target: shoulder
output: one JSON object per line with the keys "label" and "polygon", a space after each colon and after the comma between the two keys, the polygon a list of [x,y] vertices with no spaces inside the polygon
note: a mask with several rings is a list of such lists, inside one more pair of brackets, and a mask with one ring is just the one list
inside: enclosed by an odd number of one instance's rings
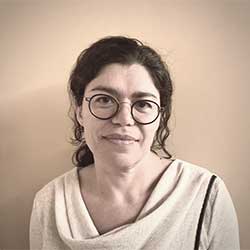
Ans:
{"label": "shoulder", "polygon": [[196,186],[204,186],[204,190],[203,195],[208,190],[208,186],[212,176],[215,175],[215,180],[211,186],[208,205],[208,210],[216,217],[220,217],[227,209],[230,214],[229,210],[234,213],[234,209],[230,193],[229,192],[223,179],[217,174],[203,167],[181,160],[177,160],[177,164],[176,165],[177,171],[182,178],[187,181],[192,189]]}
{"label": "shoulder", "polygon": [[218,193],[227,193],[227,189],[224,182],[220,176],[207,168],[204,167],[196,164],[179,159],[177,159],[172,163],[173,165],[173,170],[171,170],[175,172],[176,177],[179,181],[181,183],[187,187],[191,187],[189,188],[194,190],[194,189],[198,188],[199,190],[203,189],[204,192],[207,189],[212,176],[216,176],[212,186],[211,191],[212,200],[215,200],[214,199]]}
{"label": "shoulder", "polygon": [[208,169],[204,167],[200,166],[190,162],[185,161],[180,159],[176,159],[173,163],[174,164],[176,173],[180,176],[185,179],[189,179],[189,181],[192,181],[198,179],[208,179],[213,175],[217,175]]}
{"label": "shoulder", "polygon": [[[182,183],[182,187],[191,190],[195,192],[202,193],[204,199],[206,192],[210,191],[209,192],[208,211],[213,214],[213,216],[219,217],[225,208],[229,210],[234,213],[234,209],[230,193],[229,192],[223,179],[217,174],[213,172],[206,168],[196,165],[192,163],[177,159],[175,164],[176,168],[176,172],[180,179],[181,179],[180,183]],[[212,176],[216,177],[212,183]]]}
{"label": "shoulder", "polygon": [[200,181],[204,182],[208,185],[209,181],[210,181],[212,176],[215,176],[215,180],[214,180],[212,189],[211,190],[211,200],[213,201],[219,196],[223,197],[227,196],[228,198],[229,194],[229,193],[227,188],[223,180],[218,174],[213,172],[208,169],[192,163],[183,160],[177,159],[175,161],[175,170],[178,175],[185,180],[188,180],[189,183],[196,183]]}
{"label": "shoulder", "polygon": [[219,189],[225,189],[226,187],[224,182],[222,178],[216,173],[203,166],[197,165],[193,163],[188,162],[183,160],[177,159],[177,164],[180,172],[181,172],[192,180],[193,179],[198,179],[202,178],[205,179],[210,180],[212,176],[215,176],[214,187],[214,188],[217,192]]}
{"label": "shoulder", "polygon": [[64,189],[65,183],[65,181],[69,181],[74,179],[77,174],[77,168],[73,168],[67,172],[55,178],[48,183],[41,189],[35,194],[34,202],[34,206],[39,207],[43,207],[44,205],[48,206],[50,204],[52,205],[55,198],[55,193],[59,191]]}
{"label": "shoulder", "polygon": [[190,162],[188,162],[184,160],[180,159],[177,159],[174,161],[178,167],[179,170],[184,171],[185,174],[205,175],[213,173],[212,172],[206,168]]}

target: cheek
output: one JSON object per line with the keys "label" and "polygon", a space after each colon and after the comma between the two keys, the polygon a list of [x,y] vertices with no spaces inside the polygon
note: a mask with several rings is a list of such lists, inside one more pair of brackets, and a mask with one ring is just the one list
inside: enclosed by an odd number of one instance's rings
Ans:
{"label": "cheek", "polygon": [[95,118],[91,116],[92,117],[86,117],[86,119],[84,125],[85,125],[84,128],[85,132],[84,135],[86,142],[91,150],[93,151],[98,148],[99,145],[102,145],[100,144],[101,136],[100,131],[102,131],[104,126],[103,121],[95,119]]}
{"label": "cheek", "polygon": [[145,127],[143,133],[144,141],[151,146],[152,143],[155,136],[157,130],[159,126],[159,122],[157,122],[157,123],[149,125],[145,125]]}
{"label": "cheek", "polygon": [[98,128],[97,124],[95,123],[97,122],[92,122],[92,121],[91,117],[90,119],[87,119],[84,124],[84,129],[85,133],[84,135],[87,142],[87,144],[89,140],[93,140],[93,137],[97,136]]}

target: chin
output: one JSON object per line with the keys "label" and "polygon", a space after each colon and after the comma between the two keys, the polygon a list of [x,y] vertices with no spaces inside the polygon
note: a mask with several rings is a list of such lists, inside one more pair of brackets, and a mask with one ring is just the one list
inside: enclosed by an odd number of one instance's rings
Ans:
{"label": "chin", "polygon": [[114,152],[110,154],[110,157],[106,157],[107,161],[109,161],[112,165],[116,165],[120,167],[118,168],[125,169],[129,169],[133,168],[135,164],[141,161],[143,157],[143,154],[141,153],[137,153],[133,152],[129,153],[114,153]]}

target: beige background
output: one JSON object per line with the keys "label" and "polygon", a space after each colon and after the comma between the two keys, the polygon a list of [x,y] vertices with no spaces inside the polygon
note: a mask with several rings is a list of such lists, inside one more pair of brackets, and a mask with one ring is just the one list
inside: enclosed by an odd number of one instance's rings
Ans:
{"label": "beige background", "polygon": [[250,117],[249,113],[250,73],[250,0],[192,1],[169,1],[165,0],[123,1],[116,0],[48,1],[41,0],[19,1],[0,1],[0,132],[1,136],[0,151],[0,249],[28,249],[28,228],[32,202],[35,192],[56,176],[72,168],[70,159],[72,148],[68,141],[71,125],[67,117],[68,101],[66,90],[66,83],[73,64],[80,51],[97,39],[109,35],[127,35],[138,38],[156,48],[168,62],[175,82],[174,109],[172,119],[172,134],[169,144],[174,156],[206,167],[220,175],[224,179],[231,194],[238,214],[242,249],[250,249],[250,222],[249,179]]}

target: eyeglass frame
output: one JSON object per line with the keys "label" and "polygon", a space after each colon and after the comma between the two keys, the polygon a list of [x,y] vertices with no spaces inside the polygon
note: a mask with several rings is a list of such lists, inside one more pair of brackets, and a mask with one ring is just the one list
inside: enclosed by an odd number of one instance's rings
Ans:
{"label": "eyeglass frame", "polygon": [[[142,99],[142,100],[152,102],[152,103],[156,104],[156,105],[158,109],[158,113],[156,117],[153,121],[147,123],[143,123],[136,120],[134,116],[132,111],[133,107],[137,102],[142,101],[140,100],[138,100],[132,103],[133,104],[126,102],[119,102],[117,99],[110,95],[106,94],[96,94],[90,97],[84,97],[84,100],[88,102],[88,107],[91,114],[98,119],[103,120],[108,120],[114,117],[119,112],[120,108],[120,104],[123,103],[127,103],[130,105],[131,109],[130,108],[131,114],[131,115],[134,121],[139,124],[143,125],[147,125],[152,123],[156,121],[162,111],[164,111],[164,107],[160,107],[159,104],[154,101],[146,99]],[[90,106],[91,102],[92,99],[97,96],[105,96],[110,97],[113,99],[114,99],[117,104],[117,108],[113,115],[107,118],[101,118],[94,114]]]}

